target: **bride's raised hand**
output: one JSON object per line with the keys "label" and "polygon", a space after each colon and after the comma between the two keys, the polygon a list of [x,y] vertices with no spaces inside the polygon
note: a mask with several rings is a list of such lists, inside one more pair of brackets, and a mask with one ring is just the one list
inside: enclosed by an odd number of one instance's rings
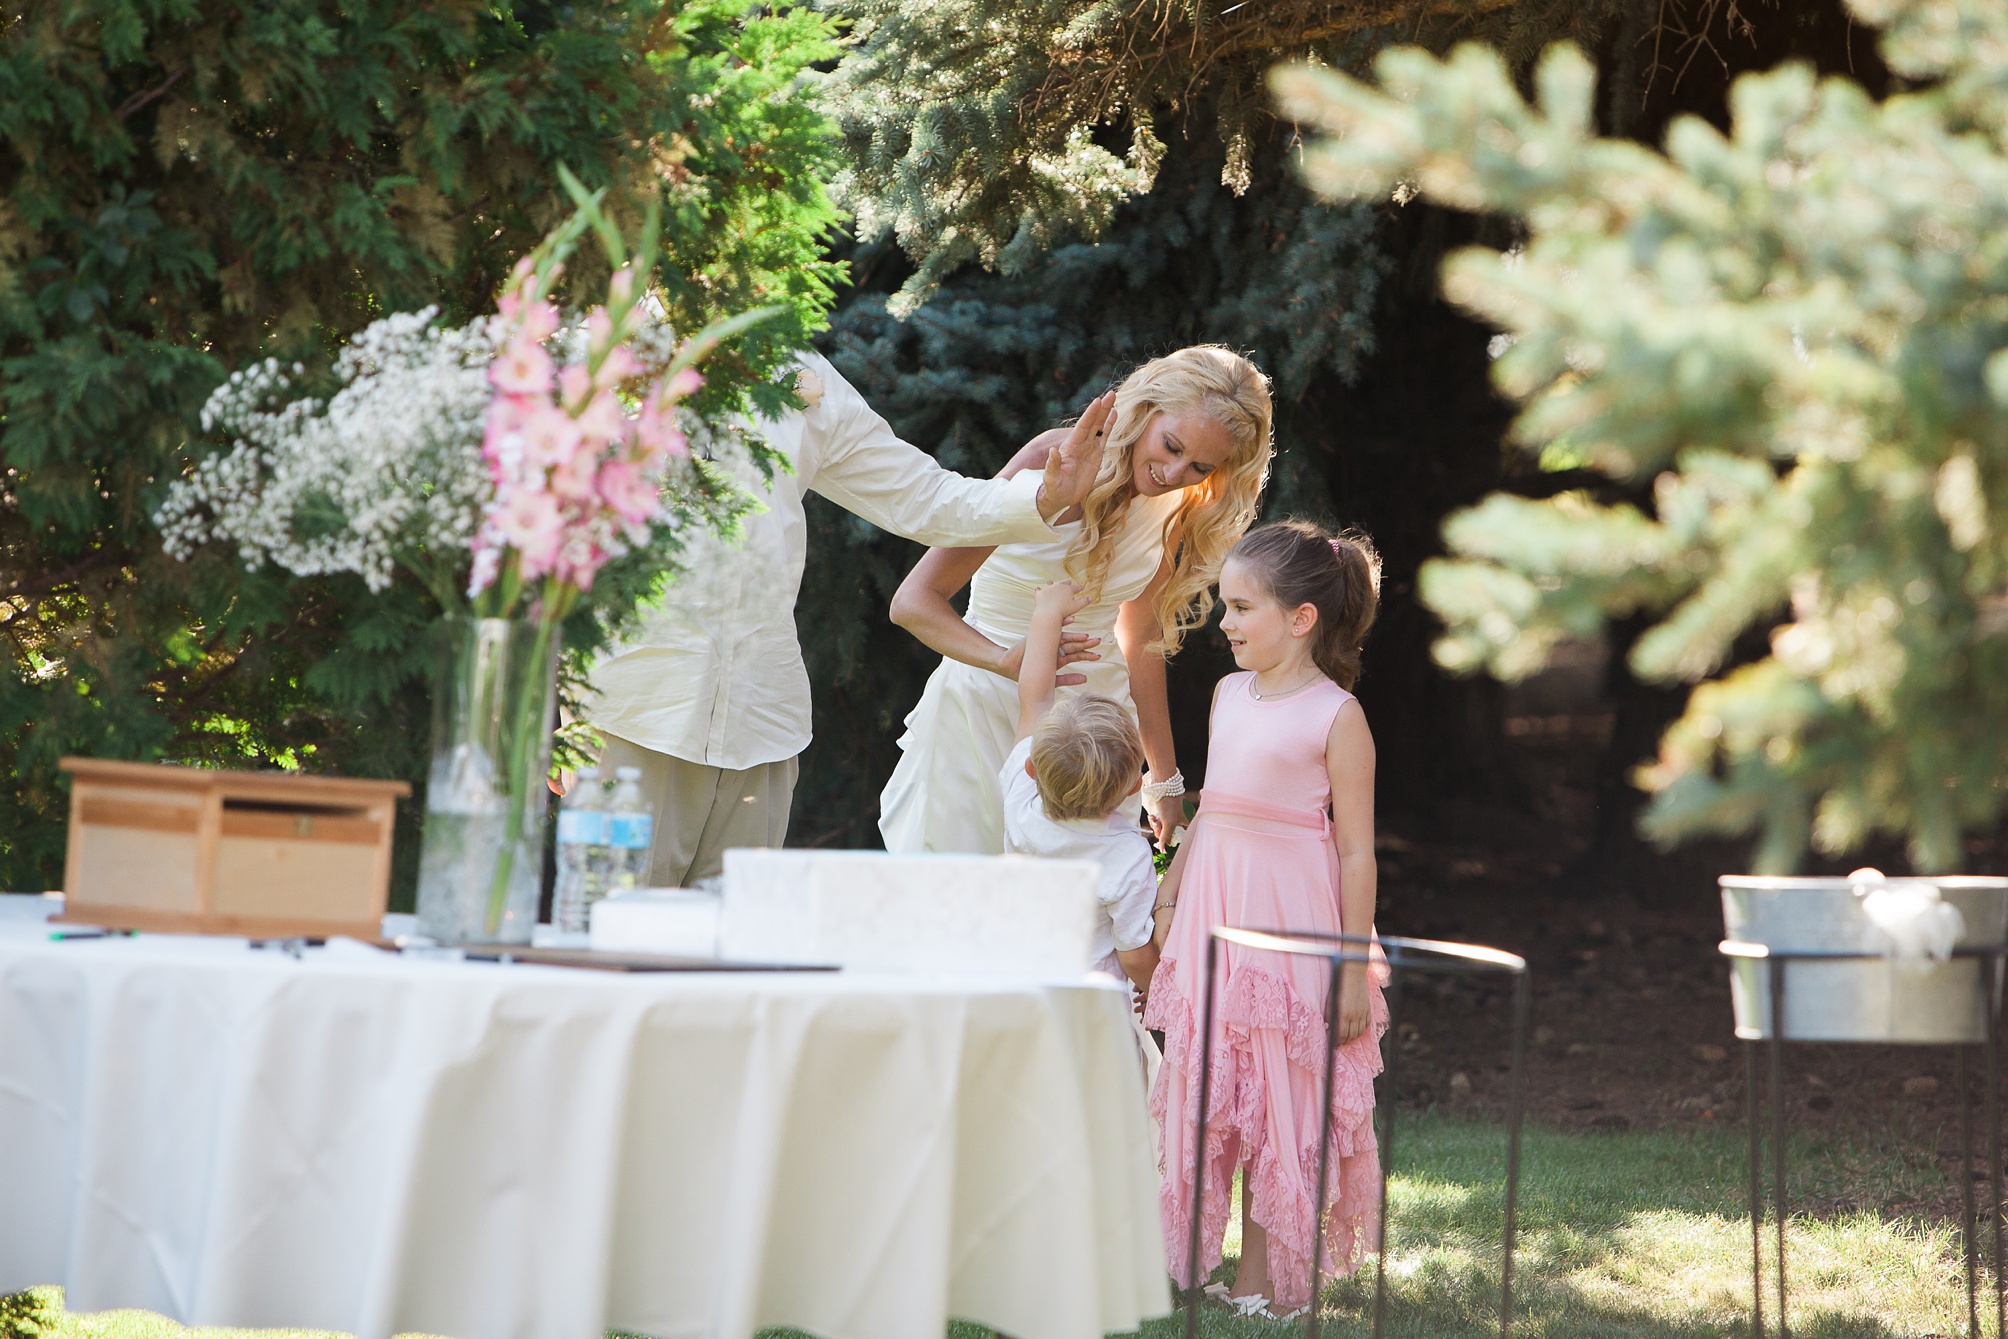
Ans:
{"label": "bride's raised hand", "polygon": [[1097,398],[1080,417],[1061,446],[1048,452],[1039,502],[1041,514],[1050,522],[1082,502],[1092,487],[1101,465],[1107,430],[1114,420],[1115,391],[1110,391]]}

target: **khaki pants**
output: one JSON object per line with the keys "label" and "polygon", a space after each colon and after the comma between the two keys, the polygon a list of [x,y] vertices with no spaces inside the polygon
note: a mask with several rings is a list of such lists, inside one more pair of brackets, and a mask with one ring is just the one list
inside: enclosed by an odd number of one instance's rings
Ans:
{"label": "khaki pants", "polygon": [[684,887],[722,872],[722,854],[728,847],[778,847],[784,844],[799,767],[796,757],[743,770],[727,770],[695,763],[651,750],[609,735],[598,762],[603,780],[612,781],[617,767],[640,767],[640,785],[654,816],[653,844],[646,882],[649,887]]}

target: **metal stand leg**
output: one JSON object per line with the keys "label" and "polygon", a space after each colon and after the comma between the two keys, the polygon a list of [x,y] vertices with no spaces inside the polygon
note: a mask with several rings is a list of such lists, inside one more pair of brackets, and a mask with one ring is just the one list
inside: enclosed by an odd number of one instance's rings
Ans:
{"label": "metal stand leg", "polygon": [[1389,1043],[1384,1060],[1382,1097],[1376,1104],[1382,1114],[1382,1131],[1380,1145],[1381,1174],[1379,1216],[1380,1249],[1378,1253],[1372,1333],[1375,1339],[1381,1339],[1384,1328],[1386,1287],[1386,1259],[1388,1252],[1388,1189],[1392,1168],[1393,1131],[1396,1119],[1395,1102],[1397,1090],[1395,1082],[1401,1045],[1398,1023],[1399,1017],[1401,974],[1398,966],[1391,962],[1389,983],[1385,995],[1389,1016],[1387,1038]]}
{"label": "metal stand leg", "polygon": [[1216,969],[1219,940],[1208,937],[1204,998],[1199,1042],[1202,1050],[1198,1100],[1198,1113],[1193,1154],[1193,1183],[1188,1261],[1189,1285],[1186,1301],[1186,1339],[1198,1339],[1200,1305],[1206,1280],[1202,1264],[1201,1245],[1204,1193],[1206,1134],[1209,1098]]}
{"label": "metal stand leg", "polygon": [[1501,1339],[1509,1339],[1512,1323],[1512,1270],[1517,1221],[1517,1191],[1523,1099],[1524,1053],[1531,994],[1528,974],[1523,971],[1516,975],[1509,1085],[1508,1143],[1502,1252],[1500,1319]]}
{"label": "metal stand leg", "polygon": [[1309,1298],[1306,1329],[1309,1339],[1319,1339],[1321,1328],[1319,1304],[1320,1270],[1325,1234],[1325,1197],[1330,1155],[1331,1113],[1334,1099],[1339,1005],[1344,964],[1335,957],[1331,964],[1326,1013],[1325,1074],[1323,1088],[1323,1104],[1319,1112],[1320,1135],[1312,1224]]}
{"label": "metal stand leg", "polygon": [[1982,977],[1984,1036],[1984,1084],[1983,1109],[1986,1126],[1987,1158],[1990,1176],[1990,1214],[1992,1221],[1992,1265],[1996,1306],[1996,1336],[2008,1335],[2008,1292],[2004,1292],[2002,1231],[2003,1225],[2002,1186],[2003,1170],[2000,1135],[1997,994],[2003,958],[1997,954],[1985,959]]}
{"label": "metal stand leg", "polygon": [[1744,1043],[1746,1079],[1746,1121],[1749,1143],[1749,1201],[1752,1247],[1752,1303],[1753,1339],[1764,1339],[1762,1294],[1761,1229],[1763,1214],[1761,1179],[1762,1168],[1757,1069],[1758,1041],[1749,1040]]}
{"label": "metal stand leg", "polygon": [[1782,1056],[1783,1033],[1786,1019],[1784,961],[1774,958],[1769,960],[1772,1008],[1772,1024],[1769,1050],[1776,1236],[1777,1240],[1776,1272],[1777,1278],[1778,1328],[1780,1339],[1789,1339],[1786,1280],[1786,1221],[1788,1216],[1786,1186],[1786,1158]]}
{"label": "metal stand leg", "polygon": [[1974,1238],[1976,1226],[1976,1207],[1973,1185],[1971,1092],[1967,1074],[1966,1045],[1954,1046],[1954,1085],[1957,1101],[1961,1162],[1962,1246],[1967,1290],[1969,1339],[1978,1339],[1979,1332],[1977,1312],[1977,1246]]}

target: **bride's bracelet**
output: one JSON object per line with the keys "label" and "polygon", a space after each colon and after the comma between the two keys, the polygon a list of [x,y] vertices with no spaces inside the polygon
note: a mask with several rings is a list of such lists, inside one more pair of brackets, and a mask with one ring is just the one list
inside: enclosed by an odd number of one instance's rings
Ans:
{"label": "bride's bracelet", "polygon": [[1154,804],[1164,799],[1183,795],[1185,791],[1184,779],[1181,771],[1175,769],[1169,778],[1161,782],[1144,782],[1142,786],[1142,794],[1147,803]]}

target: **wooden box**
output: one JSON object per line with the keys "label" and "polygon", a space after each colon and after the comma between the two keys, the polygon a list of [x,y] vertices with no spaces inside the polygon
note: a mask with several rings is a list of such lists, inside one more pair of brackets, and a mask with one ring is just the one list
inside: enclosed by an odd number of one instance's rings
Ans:
{"label": "wooden box", "polygon": [[372,940],[380,936],[390,873],[395,800],[411,791],[403,782],[231,771],[72,757],[59,764],[73,774],[62,921],[144,931],[241,935],[257,938],[348,936]]}

